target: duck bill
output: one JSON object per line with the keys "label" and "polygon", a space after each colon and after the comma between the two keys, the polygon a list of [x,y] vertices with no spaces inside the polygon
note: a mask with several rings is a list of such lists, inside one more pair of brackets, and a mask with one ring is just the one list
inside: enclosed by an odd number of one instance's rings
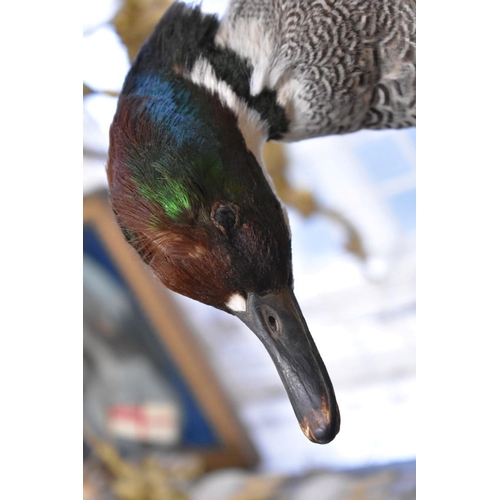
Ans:
{"label": "duck bill", "polygon": [[333,387],[326,369],[313,340],[293,292],[289,287],[280,292],[263,295],[248,294],[246,311],[236,314],[261,340],[269,353],[275,365],[288,394],[293,409],[303,432],[309,440],[316,443],[325,444],[333,440],[340,428],[340,415]]}

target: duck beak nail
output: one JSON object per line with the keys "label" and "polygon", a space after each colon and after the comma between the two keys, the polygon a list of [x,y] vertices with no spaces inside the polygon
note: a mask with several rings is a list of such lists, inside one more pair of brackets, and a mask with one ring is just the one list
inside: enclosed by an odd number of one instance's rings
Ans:
{"label": "duck beak nail", "polygon": [[326,369],[312,338],[293,292],[289,287],[279,292],[262,295],[248,293],[246,311],[235,313],[261,340],[269,353],[275,365],[287,392],[294,411],[303,432],[312,442],[324,444],[332,441],[339,431],[340,425],[340,415],[333,387]]}

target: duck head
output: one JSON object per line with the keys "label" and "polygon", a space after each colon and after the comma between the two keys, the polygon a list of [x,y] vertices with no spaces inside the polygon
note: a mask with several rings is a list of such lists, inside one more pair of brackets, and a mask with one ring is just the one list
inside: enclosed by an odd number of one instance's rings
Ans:
{"label": "duck head", "polygon": [[236,115],[217,95],[173,72],[162,74],[145,66],[141,71],[131,72],[124,87],[110,132],[108,175],[111,203],[118,222],[126,238],[162,283],[171,290],[234,315],[243,321],[261,340],[275,364],[303,432],[312,442],[329,443],[339,431],[340,418],[332,384],[293,293],[293,282],[290,233],[282,207],[254,153],[250,149],[240,129]]}

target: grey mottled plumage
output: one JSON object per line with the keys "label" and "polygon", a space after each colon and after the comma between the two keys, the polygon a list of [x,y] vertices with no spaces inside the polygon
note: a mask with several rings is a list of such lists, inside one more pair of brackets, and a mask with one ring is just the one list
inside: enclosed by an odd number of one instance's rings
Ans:
{"label": "grey mottled plumage", "polygon": [[279,103],[284,106],[290,122],[290,131],[284,135],[284,140],[295,140],[324,135],[352,132],[362,128],[377,129],[415,126],[415,52],[416,38],[415,0],[233,0],[219,30],[216,42],[232,49],[241,56],[250,60],[253,67],[251,90],[254,95],[266,87],[277,90]]}

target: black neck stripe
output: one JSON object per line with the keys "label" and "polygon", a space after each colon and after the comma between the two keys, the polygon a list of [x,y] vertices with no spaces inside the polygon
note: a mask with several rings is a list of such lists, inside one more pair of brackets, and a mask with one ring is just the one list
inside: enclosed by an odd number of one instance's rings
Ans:
{"label": "black neck stripe", "polygon": [[202,56],[207,59],[213,68],[217,78],[227,83],[235,93],[239,97],[251,108],[255,109],[269,124],[269,134],[268,139],[280,139],[288,131],[289,125],[289,121],[286,115],[283,107],[278,104],[277,99],[277,94],[275,90],[265,89],[255,96],[251,95],[250,90],[250,85],[252,73],[252,69],[249,61],[242,59],[231,49],[216,46],[213,44],[203,48]]}
{"label": "black neck stripe", "polygon": [[200,57],[205,58],[211,64],[218,79],[227,83],[235,93],[240,98],[251,108],[256,110],[269,125],[269,139],[280,139],[289,129],[289,121],[283,107],[278,104],[276,91],[267,89],[254,96],[250,95],[250,83],[252,75],[252,68],[249,61],[243,59],[230,49],[216,46],[215,37],[220,24],[216,16],[203,14],[199,7],[191,7],[182,3],[174,3],[166,12],[147,41],[142,48],[133,64],[131,74],[150,69],[162,70],[168,73],[178,66],[182,67],[189,72]]}

